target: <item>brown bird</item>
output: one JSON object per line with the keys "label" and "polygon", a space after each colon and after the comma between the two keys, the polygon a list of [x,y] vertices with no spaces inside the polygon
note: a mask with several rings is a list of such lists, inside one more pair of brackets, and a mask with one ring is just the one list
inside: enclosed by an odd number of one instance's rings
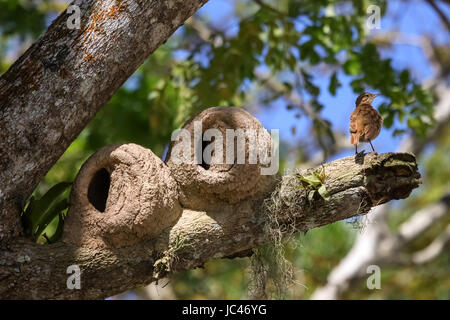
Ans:
{"label": "brown bird", "polygon": [[381,129],[383,120],[379,113],[371,106],[371,104],[375,97],[379,96],[379,94],[365,93],[360,94],[356,100],[356,107],[350,117],[350,122],[351,144],[355,145],[355,154],[357,154],[357,146],[359,142],[369,142],[373,151],[375,151],[371,142],[374,139],[378,136]]}

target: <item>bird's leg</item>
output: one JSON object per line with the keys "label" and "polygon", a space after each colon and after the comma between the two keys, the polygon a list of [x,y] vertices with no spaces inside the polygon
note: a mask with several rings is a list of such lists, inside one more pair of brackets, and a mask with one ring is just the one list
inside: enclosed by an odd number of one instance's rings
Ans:
{"label": "bird's leg", "polygon": [[356,156],[358,152],[357,151],[357,144],[355,144],[355,154]]}
{"label": "bird's leg", "polygon": [[375,152],[374,148],[371,142],[371,140],[368,140],[371,146],[373,151]]}

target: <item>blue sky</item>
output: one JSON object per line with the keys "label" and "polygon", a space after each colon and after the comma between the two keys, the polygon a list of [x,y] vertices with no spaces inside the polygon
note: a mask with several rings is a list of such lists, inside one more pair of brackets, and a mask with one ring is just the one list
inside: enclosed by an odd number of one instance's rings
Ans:
{"label": "blue sky", "polygon": [[[433,35],[434,40],[440,43],[449,43],[449,35],[444,32],[437,34],[435,30],[446,30],[441,25],[439,18],[431,8],[423,1],[417,0],[415,1],[389,1],[387,14],[381,19],[381,29],[373,32],[399,31],[411,35]],[[348,131],[349,116],[353,110],[356,97],[349,84],[351,79],[341,73],[338,77],[342,84],[334,97],[328,91],[329,77],[317,77],[315,83],[321,87],[320,101],[325,107],[322,113],[324,117],[332,122],[333,128]],[[267,129],[279,129],[281,138],[289,143],[294,145],[303,139],[309,139],[309,133],[305,120],[295,119],[293,111],[288,111],[278,103],[274,103],[272,108],[263,110],[255,115]],[[382,56],[391,58],[394,66],[399,69],[408,68],[417,81],[422,81],[432,76],[433,71],[419,47],[408,45],[398,44],[389,50],[382,51]],[[234,8],[234,1],[226,0],[210,0],[198,13],[207,16],[212,23],[223,24],[225,20],[231,33],[237,32],[238,28],[236,20],[231,18]],[[392,137],[392,131],[398,126],[394,125],[391,130],[384,128],[374,143],[375,148],[379,153],[395,151],[402,137]],[[383,102],[383,97],[379,97],[373,103],[375,107]],[[291,130],[292,125],[297,125],[297,134],[293,137]],[[350,149],[341,154],[335,156],[339,157],[354,153]],[[450,16],[449,8],[441,6],[444,11]],[[364,146],[367,152],[371,146]]]}

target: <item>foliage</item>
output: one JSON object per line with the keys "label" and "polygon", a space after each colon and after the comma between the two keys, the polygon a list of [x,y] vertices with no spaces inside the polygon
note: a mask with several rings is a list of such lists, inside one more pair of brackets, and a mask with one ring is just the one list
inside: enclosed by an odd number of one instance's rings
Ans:
{"label": "foliage", "polygon": [[[68,207],[68,202],[67,198],[62,198],[62,194],[71,186],[71,182],[61,182],[51,188],[39,199],[35,200],[34,196],[31,197],[26,208],[22,214],[22,221],[26,235],[31,237],[33,241],[44,241],[51,243],[59,239],[62,233],[64,224],[64,212]],[[48,227],[51,223],[56,224],[55,229],[50,231]]]}
{"label": "foliage", "polygon": [[[241,19],[237,36],[227,36],[226,29],[214,29],[208,42],[191,41],[193,45],[188,46],[189,54],[188,59],[198,72],[192,72],[188,82],[196,82],[192,92],[196,98],[194,110],[207,106],[223,104],[230,105],[245,98],[246,81],[260,82],[253,71],[261,65],[270,70],[270,74],[291,73],[288,80],[282,80],[287,93],[294,91],[302,93],[315,112],[320,113],[324,106],[319,102],[320,88],[315,82],[315,75],[318,67],[332,69],[328,90],[334,95],[340,86],[339,74],[344,74],[352,77],[351,85],[356,95],[368,89],[381,93],[388,101],[379,107],[386,127],[390,128],[396,119],[402,122],[407,121],[407,126],[423,136],[433,120],[432,111],[433,102],[432,95],[421,87],[411,76],[408,70],[398,70],[393,67],[390,59],[383,59],[375,45],[367,41],[364,27],[366,1],[354,0],[350,12],[340,13],[339,8],[343,1],[274,1],[272,8],[264,7],[258,8]],[[314,132],[321,147],[325,147],[321,140],[328,136],[333,140],[330,123],[312,119]],[[266,104],[279,98],[279,92],[264,100]],[[377,4],[385,11],[387,1],[378,1]],[[188,33],[187,42],[196,34],[192,31]],[[282,9],[271,9],[279,3]],[[221,39],[221,45],[216,45],[217,39]],[[215,86],[216,92],[209,89]]]}
{"label": "foliage", "polygon": [[326,188],[325,184],[325,170],[323,166],[321,172],[315,171],[311,174],[307,176],[303,176],[297,172],[296,176],[300,179],[301,184],[298,188],[302,189],[306,189],[308,193],[308,199],[310,203],[312,203],[317,193],[321,197],[326,201],[330,201],[330,196]]}
{"label": "foliage", "polygon": [[36,4],[31,1],[11,0],[0,2],[0,22],[2,33],[5,36],[16,34],[22,36],[29,34],[35,37],[39,35],[39,34],[45,26],[45,11],[40,10]]}

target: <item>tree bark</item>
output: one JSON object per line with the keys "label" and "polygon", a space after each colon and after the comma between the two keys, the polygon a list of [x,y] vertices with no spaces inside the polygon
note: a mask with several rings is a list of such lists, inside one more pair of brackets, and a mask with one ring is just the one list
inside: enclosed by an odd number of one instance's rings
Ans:
{"label": "tree bark", "polygon": [[169,1],[143,0],[76,0],[73,4],[78,5],[81,11],[81,25],[79,29],[68,29],[67,22],[71,15],[64,12],[54,21],[44,35],[27,50],[0,79],[0,182],[0,244],[20,233],[19,212],[39,182],[100,108],[137,68],[142,64],[146,57],[167,40],[170,35],[204,4],[208,0],[173,0]]}
{"label": "tree bark", "polygon": [[[269,238],[264,231],[268,216],[267,208],[272,208],[269,214],[276,217],[283,231],[292,227],[305,232],[309,229],[358,215],[366,214],[372,207],[391,200],[405,198],[418,186],[420,177],[414,156],[407,153],[391,153],[379,155],[371,153],[361,157],[346,157],[300,173],[307,176],[314,170],[325,170],[325,186],[331,198],[327,201],[319,197],[308,200],[308,191],[299,187],[300,181],[296,173],[284,175],[271,195],[218,208],[207,212],[184,209],[180,219],[154,238],[126,247],[115,249],[93,249],[58,243],[50,245],[38,245],[24,239],[17,240],[0,253],[0,299],[24,298],[89,299],[104,298],[171,275],[175,272],[201,266],[208,261],[219,258],[250,255],[252,249],[268,242]],[[67,268],[71,265],[78,265],[81,270],[81,289],[67,289]],[[279,205],[270,206],[271,202]]]}

